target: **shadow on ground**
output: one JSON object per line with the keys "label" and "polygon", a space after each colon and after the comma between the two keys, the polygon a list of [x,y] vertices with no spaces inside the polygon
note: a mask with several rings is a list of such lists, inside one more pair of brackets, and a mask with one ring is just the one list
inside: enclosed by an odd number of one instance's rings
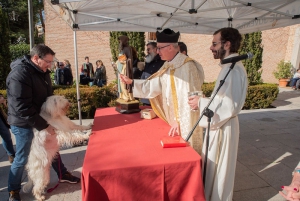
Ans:
{"label": "shadow on ground", "polygon": [[269,110],[244,111],[239,115],[240,123],[240,138],[237,163],[236,172],[234,192],[234,201],[248,201],[252,200],[259,201],[264,201],[268,200],[273,201],[281,201],[286,200],[277,194],[281,189],[281,185],[289,185],[291,181],[291,173],[300,160],[300,151],[299,146],[300,136],[299,134],[300,126],[299,122],[300,118],[300,110],[277,110],[267,109]]}
{"label": "shadow on ground", "polygon": [[293,103],[293,99],[295,99],[299,98],[300,94],[300,90],[290,90],[288,91],[283,91],[279,93],[277,98],[276,101],[275,100],[273,104],[272,102],[272,106],[278,107],[283,106],[287,106],[292,104]]}
{"label": "shadow on ground", "polygon": [[[86,145],[81,147],[77,147],[69,149],[65,149],[60,151],[63,162],[67,169],[74,175],[80,178],[81,176],[81,169],[83,162],[85,153]],[[72,200],[77,201],[81,200],[81,184],[79,183],[77,184],[61,183],[50,193],[45,193],[46,200],[55,200],[59,201],[64,200]],[[0,179],[1,177],[0,186],[0,200],[8,200],[7,184],[8,178],[8,174],[10,169],[10,165],[8,161],[7,162],[7,157],[4,150],[1,145],[0,152]],[[58,178],[55,171],[51,167],[51,179],[49,184],[46,190],[55,186],[58,182]],[[26,194],[21,191],[20,195],[21,195],[23,201],[34,201],[35,199],[31,193]],[[27,176],[26,171],[24,171],[22,180],[23,184],[27,181]]]}

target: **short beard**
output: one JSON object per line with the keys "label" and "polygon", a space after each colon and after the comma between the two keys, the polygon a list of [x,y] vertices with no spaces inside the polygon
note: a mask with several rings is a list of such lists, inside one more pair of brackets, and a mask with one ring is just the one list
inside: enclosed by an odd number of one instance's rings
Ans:
{"label": "short beard", "polygon": [[146,63],[150,63],[150,62],[154,60],[152,59],[154,59],[156,55],[153,54],[155,53],[150,54],[152,53],[149,54],[146,56],[145,61]]}
{"label": "short beard", "polygon": [[220,59],[220,60],[224,59],[226,52],[224,49],[224,48],[223,44],[220,49],[217,51],[213,51],[217,53],[214,55],[214,59]]}

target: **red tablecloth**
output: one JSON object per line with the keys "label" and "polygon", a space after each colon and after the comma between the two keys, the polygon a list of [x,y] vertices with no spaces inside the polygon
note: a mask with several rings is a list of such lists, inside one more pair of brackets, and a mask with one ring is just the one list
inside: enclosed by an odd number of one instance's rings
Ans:
{"label": "red tablecloth", "polygon": [[160,141],[161,137],[167,135],[169,130],[169,126],[159,118],[148,120],[140,118],[140,113],[130,114],[120,114],[115,111],[115,108],[96,109],[93,130],[94,134],[90,137],[82,169],[82,200],[87,201],[148,201],[160,201],[164,200],[175,201],[190,201],[195,200],[200,201],[205,200],[204,196],[201,172],[201,158],[191,147],[171,148],[162,148]]}

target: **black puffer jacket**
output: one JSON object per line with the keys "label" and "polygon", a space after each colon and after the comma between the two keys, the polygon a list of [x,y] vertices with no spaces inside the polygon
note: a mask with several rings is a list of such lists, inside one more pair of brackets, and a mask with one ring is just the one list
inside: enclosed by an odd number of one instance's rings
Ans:
{"label": "black puffer jacket", "polygon": [[21,127],[32,127],[38,130],[42,130],[48,127],[47,122],[39,115],[42,104],[46,101],[47,97],[53,94],[51,81],[50,76],[50,71],[44,72],[41,70],[31,61],[30,56],[23,56],[25,57],[16,60],[11,63],[11,71],[8,76],[6,80],[7,91],[8,105],[8,124]]}

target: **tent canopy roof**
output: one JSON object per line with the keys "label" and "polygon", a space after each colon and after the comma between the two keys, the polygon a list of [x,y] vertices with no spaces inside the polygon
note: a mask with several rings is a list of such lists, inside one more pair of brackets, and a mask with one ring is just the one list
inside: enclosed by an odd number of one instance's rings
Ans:
{"label": "tent canopy roof", "polygon": [[153,32],[167,28],[184,33],[188,33],[211,34],[219,28],[231,26],[238,29],[242,33],[247,33],[282,27],[300,23],[300,0],[250,0],[246,1],[242,0],[150,0],[62,0],[47,0],[51,3],[56,1],[58,4],[52,6],[67,23],[72,29],[82,31],[93,31],[97,30],[106,31],[132,31]]}

